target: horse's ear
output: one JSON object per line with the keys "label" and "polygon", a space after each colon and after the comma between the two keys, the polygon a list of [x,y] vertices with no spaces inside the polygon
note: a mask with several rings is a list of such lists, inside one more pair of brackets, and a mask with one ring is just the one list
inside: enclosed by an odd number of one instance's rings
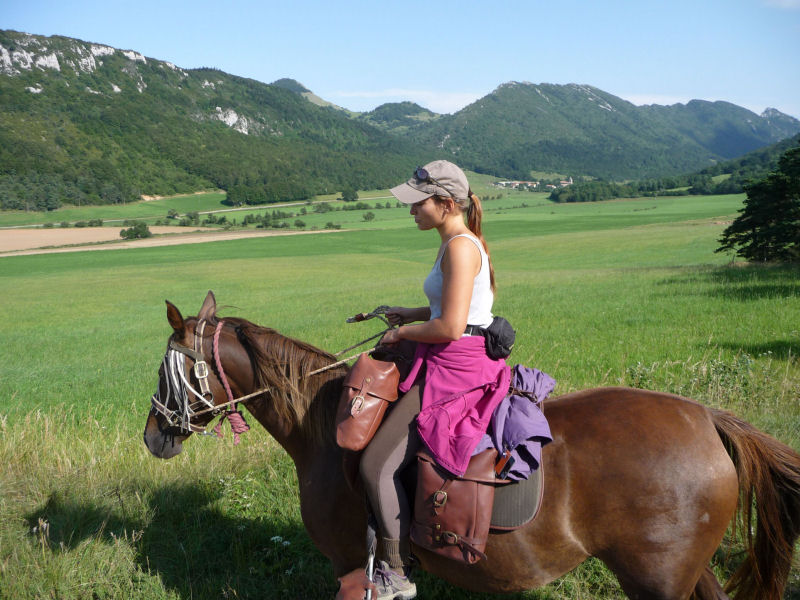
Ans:
{"label": "horse's ear", "polygon": [[212,291],[209,291],[205,299],[198,315],[198,320],[208,320],[216,315],[216,302],[215,297]]}
{"label": "horse's ear", "polygon": [[177,333],[180,333],[184,331],[184,320],[180,312],[175,305],[168,301],[165,301],[167,306],[167,318],[174,331]]}

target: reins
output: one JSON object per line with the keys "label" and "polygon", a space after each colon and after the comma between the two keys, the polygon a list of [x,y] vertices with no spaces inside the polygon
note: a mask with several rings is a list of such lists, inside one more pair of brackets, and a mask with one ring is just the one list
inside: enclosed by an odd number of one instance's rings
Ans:
{"label": "reins", "polygon": [[[235,406],[271,391],[270,385],[234,399],[226,374],[222,366],[219,350],[219,337],[225,321],[218,321],[213,337],[212,352],[220,382],[225,390],[227,402],[215,405],[208,381],[209,370],[202,351],[203,334],[207,321],[201,318],[194,331],[193,349],[171,340],[164,361],[167,380],[169,384],[167,388],[167,402],[161,402],[159,389],[150,400],[154,409],[167,419],[169,425],[179,427],[185,431],[207,434],[206,428],[191,423],[191,419],[209,413],[216,415],[225,412],[213,431],[221,438],[221,425],[224,420],[229,420],[234,436],[234,444],[238,443],[240,434],[250,429],[239,410]],[[359,322],[377,317],[386,323],[388,328],[332,355],[339,356],[384,335],[392,327],[383,316],[390,307],[383,305],[368,313],[360,313],[346,320],[348,323]],[[189,383],[184,374],[184,367],[173,357],[179,353],[195,360],[193,370],[201,391],[197,392]],[[304,379],[340,366],[359,356],[360,352],[305,374]],[[189,401],[187,390],[207,406],[201,410],[195,410]],[[168,399],[174,394],[179,405],[178,410],[173,411],[167,408]],[[174,389],[177,382],[182,382],[185,387],[181,390]],[[182,414],[179,422],[174,421],[180,410]],[[376,345],[365,352],[375,351]]]}

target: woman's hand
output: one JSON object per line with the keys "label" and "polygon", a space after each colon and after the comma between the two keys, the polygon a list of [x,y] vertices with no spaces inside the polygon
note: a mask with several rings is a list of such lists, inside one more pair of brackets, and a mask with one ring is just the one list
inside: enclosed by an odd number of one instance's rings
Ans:
{"label": "woman's hand", "polygon": [[399,333],[399,328],[389,330],[384,334],[379,343],[381,345],[390,345],[398,343],[401,339]]}
{"label": "woman's hand", "polygon": [[388,309],[385,314],[387,319],[392,326],[397,326],[412,322],[417,319],[414,313],[420,309],[414,309],[394,306]]}

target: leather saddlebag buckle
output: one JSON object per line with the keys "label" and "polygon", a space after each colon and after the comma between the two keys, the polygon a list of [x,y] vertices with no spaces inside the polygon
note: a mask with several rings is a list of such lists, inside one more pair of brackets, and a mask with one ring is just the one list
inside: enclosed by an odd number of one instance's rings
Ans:
{"label": "leather saddlebag buckle", "polygon": [[472,457],[467,471],[463,477],[456,477],[438,465],[426,450],[418,452],[418,477],[413,520],[411,528],[411,540],[417,545],[448,558],[471,564],[487,556],[483,553],[488,539],[495,488],[495,478],[494,467],[497,451],[491,448]]}

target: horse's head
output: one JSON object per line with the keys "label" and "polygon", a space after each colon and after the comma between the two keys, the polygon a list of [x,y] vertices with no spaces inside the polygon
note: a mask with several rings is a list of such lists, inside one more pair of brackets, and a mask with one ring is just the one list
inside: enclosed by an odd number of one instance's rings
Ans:
{"label": "horse's head", "polygon": [[[203,433],[214,416],[224,411],[223,417],[231,418],[232,431],[237,432],[230,407],[245,401],[249,411],[290,453],[331,438],[336,405],[346,367],[333,356],[301,341],[286,337],[276,331],[235,317],[217,318],[214,294],[209,292],[197,317],[184,318],[174,305],[167,301],[167,318],[173,330],[159,373],[158,388],[153,396],[144,434],[145,443],[154,456],[170,459],[181,451],[182,442],[193,433]],[[237,420],[237,427],[246,425]]]}
{"label": "horse's head", "polygon": [[213,294],[210,290],[197,317],[184,319],[179,310],[167,300],[167,318],[173,330],[159,373],[158,387],[151,399],[151,408],[144,431],[144,442],[151,453],[160,458],[170,458],[181,452],[183,441],[193,433],[204,433],[207,425],[228,401],[231,396],[228,380],[215,365],[220,364],[219,336],[222,323],[216,319],[216,302]]}

